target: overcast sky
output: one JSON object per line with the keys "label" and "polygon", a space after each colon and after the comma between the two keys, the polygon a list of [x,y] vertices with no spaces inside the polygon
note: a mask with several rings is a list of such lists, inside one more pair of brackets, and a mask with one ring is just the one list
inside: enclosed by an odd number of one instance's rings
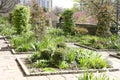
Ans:
{"label": "overcast sky", "polygon": [[73,5],[73,0],[53,0],[53,8],[56,6],[66,8],[71,8]]}

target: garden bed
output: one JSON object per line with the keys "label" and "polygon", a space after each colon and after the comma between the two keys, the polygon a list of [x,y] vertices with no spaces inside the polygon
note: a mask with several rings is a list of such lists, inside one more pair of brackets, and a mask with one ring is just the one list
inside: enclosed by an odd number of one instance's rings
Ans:
{"label": "garden bed", "polygon": [[34,51],[22,52],[18,52],[14,49],[11,49],[12,54],[30,54],[34,53]]}
{"label": "garden bed", "polygon": [[84,48],[95,51],[119,51],[116,49],[96,49],[89,46],[78,44],[80,43],[74,43],[74,45],[79,46],[83,48]]}
{"label": "garden bed", "polygon": [[72,74],[76,73],[80,73],[91,72],[103,72],[110,71],[110,72],[114,71],[118,71],[120,70],[116,68],[112,68],[100,69],[96,69],[82,70],[78,69],[74,70],[76,69],[71,70],[69,69],[67,70],[63,69],[65,70],[57,69],[57,71],[53,72],[41,72],[40,69],[35,68],[37,69],[29,67],[29,65],[26,61],[26,58],[17,58],[17,61],[20,66],[27,77],[28,76],[32,76],[45,75],[50,75],[63,74],[69,74],[74,73]]}

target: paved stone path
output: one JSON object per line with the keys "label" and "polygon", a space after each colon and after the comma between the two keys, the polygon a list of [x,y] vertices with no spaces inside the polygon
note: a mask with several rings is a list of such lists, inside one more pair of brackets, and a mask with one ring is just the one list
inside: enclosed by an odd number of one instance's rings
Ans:
{"label": "paved stone path", "polygon": [[[56,75],[40,76],[29,76],[31,77],[25,76],[22,72],[22,71],[18,65],[15,59],[17,58],[15,57],[19,57],[28,56],[28,54],[16,55],[11,54],[11,52],[9,51],[0,51],[0,80],[78,80],[78,76],[83,74],[66,74]],[[116,59],[117,58],[108,57],[108,54],[106,54],[111,52],[102,52],[100,53],[104,55],[104,57],[105,57],[110,60],[111,60],[112,63],[114,63],[114,67],[120,68],[120,60]],[[117,72],[106,72],[105,74],[109,76],[111,80],[113,78],[119,80],[120,80],[120,71],[115,71]],[[4,40],[5,39],[0,39],[0,48],[2,47],[6,47],[7,45]]]}

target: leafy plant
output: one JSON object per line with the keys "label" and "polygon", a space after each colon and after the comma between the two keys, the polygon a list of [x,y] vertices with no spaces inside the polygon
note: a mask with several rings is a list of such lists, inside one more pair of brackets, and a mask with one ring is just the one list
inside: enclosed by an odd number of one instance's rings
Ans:
{"label": "leafy plant", "polygon": [[64,33],[62,29],[56,28],[48,28],[47,30],[48,34],[47,32],[48,35],[56,36],[60,36],[64,35]]}
{"label": "leafy plant", "polygon": [[0,17],[0,24],[4,24],[8,23],[7,17]]}
{"label": "leafy plant", "polygon": [[25,51],[34,50],[32,48],[32,44],[34,40],[35,42],[34,34],[31,32],[27,32],[25,33],[12,38],[11,41],[12,47],[13,47],[18,51]]}
{"label": "leafy plant", "polygon": [[28,56],[28,61],[31,63],[33,63],[40,59],[40,53],[38,52],[36,52],[33,54],[29,57]]}
{"label": "leafy plant", "polygon": [[76,50],[74,49],[69,49],[67,50],[66,61],[69,63],[73,63],[71,62],[75,61],[75,56],[76,58],[75,54],[76,56]]}
{"label": "leafy plant", "polygon": [[[99,55],[94,53],[90,51],[87,51],[87,52],[83,50],[79,50],[76,56],[76,62],[80,65],[77,65],[81,68],[87,69],[85,68],[90,69],[94,69],[92,68],[96,69],[107,68],[108,66],[106,61],[101,58],[101,56],[99,56]],[[87,54],[86,55],[86,53],[87,53]]]}
{"label": "leafy plant", "polygon": [[69,64],[67,62],[63,61],[60,63],[59,63],[58,67],[61,69],[65,69],[69,68]]}
{"label": "leafy plant", "polygon": [[[12,28],[10,24],[7,25],[3,26],[1,33],[3,35],[7,37],[12,37],[12,34],[13,36],[16,32],[13,27]],[[6,27],[5,28],[5,26],[6,26]]]}
{"label": "leafy plant", "polygon": [[33,65],[37,68],[41,68],[39,67],[44,68],[48,66],[48,61],[46,60],[37,60]]}
{"label": "leafy plant", "polygon": [[110,78],[104,74],[102,74],[98,76],[96,76],[92,73],[86,73],[82,76],[79,76],[78,80],[110,80]]}

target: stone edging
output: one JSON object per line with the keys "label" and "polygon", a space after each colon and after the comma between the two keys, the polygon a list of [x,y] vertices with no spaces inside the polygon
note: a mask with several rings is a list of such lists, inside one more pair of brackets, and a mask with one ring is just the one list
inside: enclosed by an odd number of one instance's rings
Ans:
{"label": "stone edging", "polygon": [[83,45],[77,44],[79,43],[74,43],[74,45],[78,46],[89,49],[89,50],[98,51],[117,51],[117,49],[97,49]]}
{"label": "stone edging", "polygon": [[4,36],[1,36],[0,39],[4,39]]}
{"label": "stone edging", "polygon": [[119,59],[120,59],[120,55],[119,57],[117,54],[110,54],[108,55]]}
{"label": "stone edging", "polygon": [[11,53],[14,54],[30,54],[34,53],[34,51],[24,52],[16,52],[15,49],[11,49]]}
{"label": "stone edging", "polygon": [[6,47],[2,47],[1,46],[0,51],[10,51],[11,50],[10,45],[11,44],[7,44],[7,46]]}
{"label": "stone edging", "polygon": [[73,73],[71,74],[79,73],[92,72],[107,72],[107,71],[111,72],[115,71],[119,71],[120,69],[116,68],[112,68],[102,69],[97,69],[83,70],[75,70],[63,71],[49,72],[42,72],[34,73],[30,73],[25,65],[25,64],[20,60],[25,58],[23,58],[18,58],[16,59],[18,63],[22,69],[26,76],[33,76],[46,75],[51,75],[64,74],[69,74]]}

